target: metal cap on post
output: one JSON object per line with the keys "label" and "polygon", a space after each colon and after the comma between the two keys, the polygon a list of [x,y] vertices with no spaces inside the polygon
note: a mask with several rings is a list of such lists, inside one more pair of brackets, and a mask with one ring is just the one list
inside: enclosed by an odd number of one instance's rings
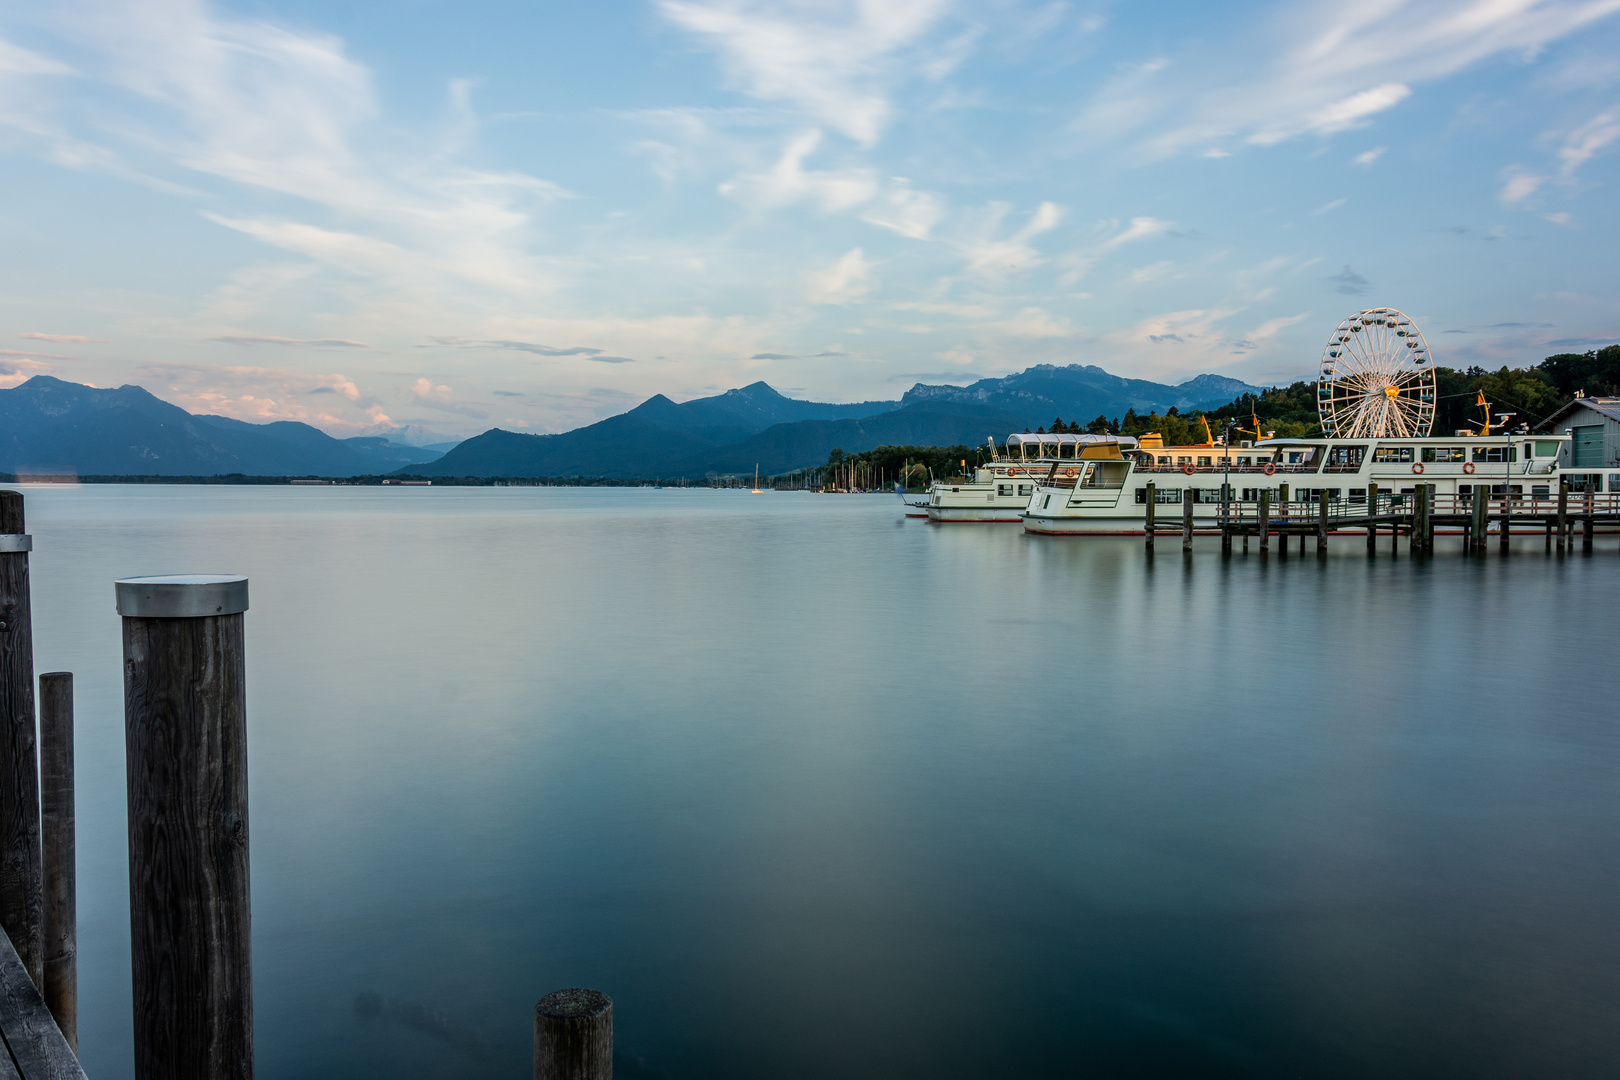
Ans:
{"label": "metal cap on post", "polygon": [[227,575],[169,575],[125,578],[115,582],[116,605],[119,616],[153,618],[191,618],[242,613],[248,609],[248,581],[246,577]]}
{"label": "metal cap on post", "polygon": [[114,583],[123,629],[132,962],[136,1080],[252,1080],[253,1064],[245,686],[244,613],[248,606],[247,578],[228,575],[180,575],[127,578]]}
{"label": "metal cap on post", "polygon": [[534,1080],[613,1080],[612,1000],[605,994],[593,989],[572,988],[555,991],[542,998],[535,1007]]}

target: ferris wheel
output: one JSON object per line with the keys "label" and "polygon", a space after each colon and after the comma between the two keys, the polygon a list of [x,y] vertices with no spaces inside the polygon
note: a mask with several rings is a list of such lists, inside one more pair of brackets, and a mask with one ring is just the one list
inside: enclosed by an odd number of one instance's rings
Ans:
{"label": "ferris wheel", "polygon": [[1339,323],[1324,351],[1318,388],[1318,409],[1326,435],[1341,438],[1417,437],[1428,436],[1435,411],[1436,381],[1430,352],[1420,329],[1404,313],[1387,307],[1363,310]]}

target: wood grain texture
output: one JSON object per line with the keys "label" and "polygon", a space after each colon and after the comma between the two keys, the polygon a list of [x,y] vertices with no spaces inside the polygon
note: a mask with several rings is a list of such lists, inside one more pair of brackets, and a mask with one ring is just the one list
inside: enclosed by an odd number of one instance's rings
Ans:
{"label": "wood grain texture", "polygon": [[612,1002],[608,996],[596,990],[573,988],[555,991],[540,1000],[535,1007],[534,1080],[613,1080]]}
{"label": "wood grain texture", "polygon": [[[36,987],[42,981],[43,941],[38,776],[28,552],[0,552],[0,922]],[[25,533],[23,495],[14,491],[0,491],[0,535]]]}
{"label": "wood grain texture", "polygon": [[73,674],[55,671],[39,676],[42,843],[43,847],[44,945],[42,996],[70,1048],[77,1053],[76,904],[76,843],[75,834]]}
{"label": "wood grain texture", "polygon": [[15,1062],[15,1074],[25,1080],[84,1080],[85,1075],[54,1021],[8,938],[0,934],[0,1028],[10,1060]]}
{"label": "wood grain texture", "polygon": [[243,618],[242,614],[194,618],[123,618],[135,1064],[136,1080],[251,1080],[253,1065]]}

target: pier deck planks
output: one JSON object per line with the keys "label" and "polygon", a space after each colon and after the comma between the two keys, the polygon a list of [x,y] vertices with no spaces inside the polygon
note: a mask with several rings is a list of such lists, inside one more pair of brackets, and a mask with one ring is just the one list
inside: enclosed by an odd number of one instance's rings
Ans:
{"label": "pier deck planks", "polygon": [[0,1080],[86,1080],[84,1073],[18,956],[9,938],[0,929],[0,1035],[4,1038],[0,1051]]}

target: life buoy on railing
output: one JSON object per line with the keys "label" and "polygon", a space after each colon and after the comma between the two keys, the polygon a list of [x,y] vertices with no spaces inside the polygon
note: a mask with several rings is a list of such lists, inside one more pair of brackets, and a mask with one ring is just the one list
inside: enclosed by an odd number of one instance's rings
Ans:
{"label": "life buoy on railing", "polygon": [[1417,475],[1421,475],[1424,471],[1425,466],[1421,463],[1413,463],[1412,468],[1412,472]]}
{"label": "life buoy on railing", "polygon": [[1268,462],[1263,468],[1264,474],[1268,476],[1275,474],[1276,470],[1275,464]]}
{"label": "life buoy on railing", "polygon": [[1195,468],[1193,464],[1189,463],[1182,466],[1182,471],[1185,475],[1192,476],[1195,472]]}
{"label": "life buoy on railing", "polygon": [[1473,474],[1476,470],[1475,464],[1472,462],[1468,462],[1463,465],[1463,471],[1467,474]]}
{"label": "life buoy on railing", "polygon": [[1076,470],[1071,467],[1065,470],[1065,475],[1072,478],[1072,477],[1076,476]]}
{"label": "life buoy on railing", "polygon": [[1014,477],[1021,474],[1022,470],[1015,467],[1009,469],[1007,475],[1010,477]]}

